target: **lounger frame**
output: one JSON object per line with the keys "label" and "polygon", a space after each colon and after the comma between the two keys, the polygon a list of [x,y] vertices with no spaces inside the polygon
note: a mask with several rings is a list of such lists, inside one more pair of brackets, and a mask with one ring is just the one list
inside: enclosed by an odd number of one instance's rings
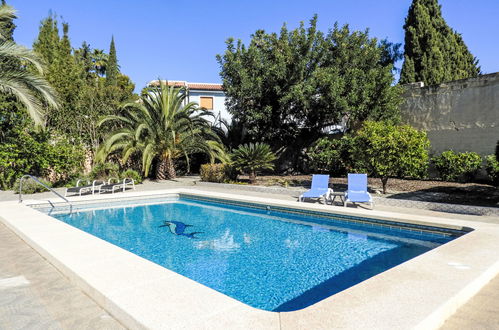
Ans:
{"label": "lounger frame", "polygon": [[[74,193],[79,195],[80,196],[84,193],[91,191],[93,195],[97,189],[98,188],[106,182],[102,180],[93,180],[93,181],[91,185],[89,184],[80,186],[80,183],[86,180],[81,179],[78,179],[76,186],[77,187],[72,187],[66,188],[65,192],[65,196],[66,198],[68,193]],[[89,183],[88,179],[87,181],[86,179],[87,183]]]}

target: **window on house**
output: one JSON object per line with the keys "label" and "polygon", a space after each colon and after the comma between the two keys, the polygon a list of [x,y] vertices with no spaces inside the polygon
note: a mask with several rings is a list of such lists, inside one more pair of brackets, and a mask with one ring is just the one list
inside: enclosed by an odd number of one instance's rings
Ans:
{"label": "window on house", "polygon": [[200,107],[209,110],[213,110],[213,97],[200,97]]}

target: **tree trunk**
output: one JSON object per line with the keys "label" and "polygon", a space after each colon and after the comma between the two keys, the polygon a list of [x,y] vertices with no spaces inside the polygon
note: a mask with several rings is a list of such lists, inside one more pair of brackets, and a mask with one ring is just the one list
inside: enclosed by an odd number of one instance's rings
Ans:
{"label": "tree trunk", "polygon": [[382,185],[383,194],[386,194],[386,189],[388,178],[389,177],[383,177],[382,179],[381,177]]}
{"label": "tree trunk", "polygon": [[174,167],[173,160],[169,157],[162,157],[156,169],[156,178],[159,180],[175,179],[176,177],[176,172]]}
{"label": "tree trunk", "polygon": [[254,184],[256,181],[256,171],[250,171],[249,174],[249,180],[250,184]]}

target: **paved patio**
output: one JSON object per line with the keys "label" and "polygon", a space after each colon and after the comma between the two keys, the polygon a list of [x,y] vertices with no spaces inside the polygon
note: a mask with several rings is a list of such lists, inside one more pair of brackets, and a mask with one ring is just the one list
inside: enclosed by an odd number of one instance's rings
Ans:
{"label": "paved patio", "polygon": [[62,274],[2,223],[0,223],[0,329],[18,330],[25,329],[123,329],[125,328],[74,285],[67,280]]}
{"label": "paved patio", "polygon": [[[122,329],[123,327],[92,300],[84,294],[49,263],[4,225],[0,224],[0,329]],[[499,277],[496,277],[472,299],[458,310],[445,324],[442,329],[496,329],[499,322]],[[376,205],[378,210],[451,218],[493,223],[499,223],[499,217],[491,216],[477,216],[453,214],[416,209],[400,208],[383,205]],[[227,192],[226,189],[211,187],[196,187],[197,177],[187,177],[175,181],[151,182],[136,186],[138,191],[149,191],[174,187],[189,187],[203,190]],[[243,194],[257,196],[267,196],[274,199],[295,200],[300,193],[291,191],[287,194],[264,194],[260,192],[247,191]],[[32,195],[26,195],[25,199],[56,200],[51,192]],[[0,192],[0,201],[15,200],[19,197],[11,192]],[[64,188],[57,191],[63,192]]]}
{"label": "paved patio", "polygon": [[494,279],[467,303],[459,309],[452,317],[447,320],[441,330],[457,330],[466,329],[495,330],[499,328],[499,276]]}

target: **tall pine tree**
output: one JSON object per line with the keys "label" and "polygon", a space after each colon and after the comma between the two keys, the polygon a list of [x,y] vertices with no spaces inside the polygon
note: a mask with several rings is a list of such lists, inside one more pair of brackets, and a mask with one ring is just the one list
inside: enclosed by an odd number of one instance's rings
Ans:
{"label": "tall pine tree", "polygon": [[113,35],[111,41],[110,45],[109,56],[107,64],[106,73],[106,85],[111,86],[117,86],[118,77],[119,71],[115,46],[114,40],[114,36]]}
{"label": "tall pine tree", "polygon": [[428,85],[477,76],[480,72],[478,61],[470,52],[464,42],[461,35],[448,26],[443,17],[438,0],[413,0],[404,24],[405,36],[405,47],[404,62],[399,83],[408,83],[422,81]]}

